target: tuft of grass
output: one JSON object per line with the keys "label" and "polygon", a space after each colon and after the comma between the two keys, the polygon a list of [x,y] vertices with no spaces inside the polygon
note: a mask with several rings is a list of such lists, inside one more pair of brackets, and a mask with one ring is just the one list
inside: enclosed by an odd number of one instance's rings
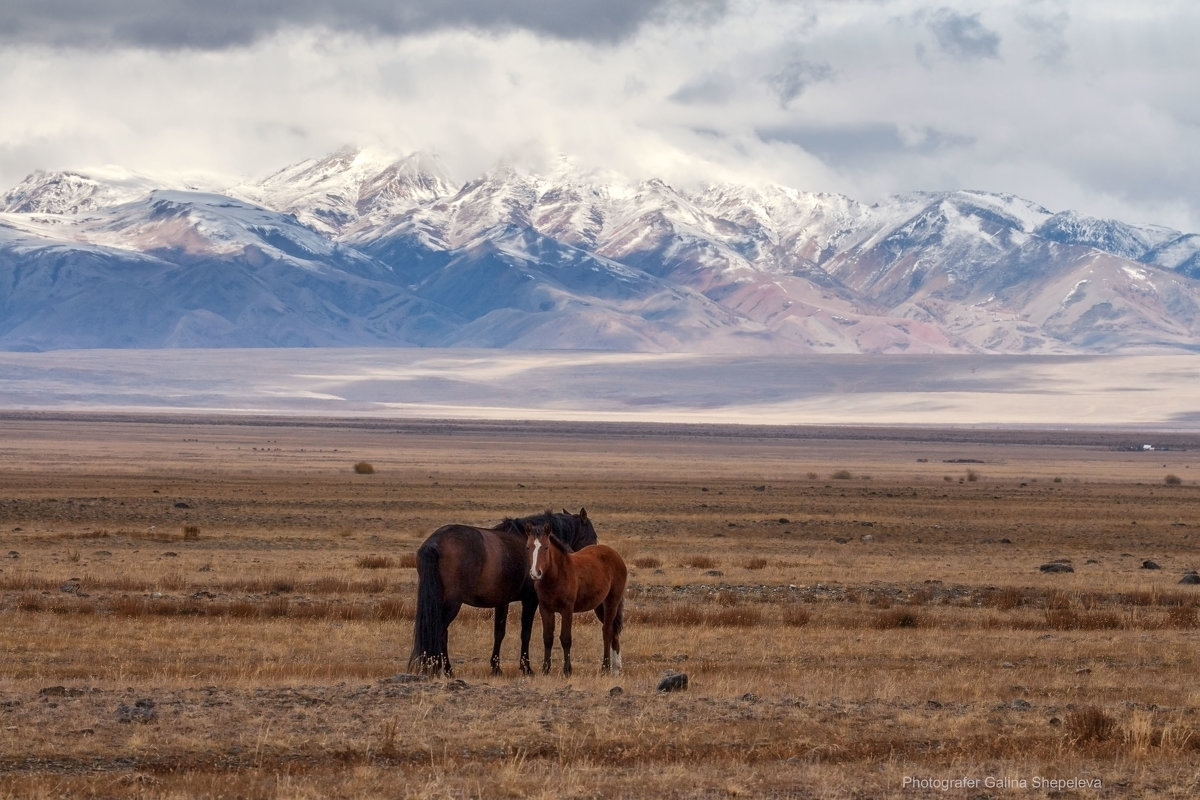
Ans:
{"label": "tuft of grass", "polygon": [[631,563],[636,567],[642,569],[656,569],[662,566],[661,560],[652,556],[641,556],[633,559]]}
{"label": "tuft of grass", "polygon": [[842,480],[847,480],[852,479],[853,475],[849,470],[841,469],[830,474],[831,479]]}
{"label": "tuft of grass", "polygon": [[1172,474],[1167,474],[1164,479],[1165,484],[1169,486],[1178,486],[1182,484],[1182,479],[1178,475]]}
{"label": "tuft of grass", "polygon": [[693,555],[684,559],[683,564],[688,567],[699,569],[712,569],[718,566],[718,562],[710,556],[704,555]]}
{"label": "tuft of grass", "polygon": [[748,560],[745,564],[745,568],[749,570],[761,570],[766,568],[769,562],[766,558],[760,557],[756,557]]}
{"label": "tuft of grass", "polygon": [[365,475],[374,474],[375,470],[371,463],[364,461],[358,461],[353,468],[355,473]]}
{"label": "tuft of grass", "polygon": [[183,540],[194,541],[200,539],[200,527],[195,524],[186,524],[182,526],[181,532]]}

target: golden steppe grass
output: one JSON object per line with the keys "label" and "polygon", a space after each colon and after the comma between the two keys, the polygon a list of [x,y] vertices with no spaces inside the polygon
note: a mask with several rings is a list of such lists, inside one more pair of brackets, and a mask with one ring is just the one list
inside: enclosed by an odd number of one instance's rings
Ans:
{"label": "golden steppe grass", "polygon": [[[0,451],[0,797],[1013,797],[1186,797],[1200,790],[1200,691],[1196,687],[1200,586],[1178,584],[1185,571],[1199,568],[1200,492],[1192,475],[1200,442],[1172,436],[1169,451],[1138,451],[1144,437],[1097,433],[1043,441],[1043,434],[621,426],[29,416],[4,419]],[[467,608],[450,630],[455,680],[415,680],[406,674],[415,592],[412,552],[428,533],[448,520],[490,525],[507,516],[586,505],[602,540],[623,552],[631,567],[621,676],[599,676],[599,627],[589,615],[577,619],[573,677],[516,675],[517,614],[512,609],[501,677],[490,676],[491,612]],[[655,691],[667,670],[688,673],[687,692]],[[1043,574],[1040,564],[1068,560],[1072,573]]]}

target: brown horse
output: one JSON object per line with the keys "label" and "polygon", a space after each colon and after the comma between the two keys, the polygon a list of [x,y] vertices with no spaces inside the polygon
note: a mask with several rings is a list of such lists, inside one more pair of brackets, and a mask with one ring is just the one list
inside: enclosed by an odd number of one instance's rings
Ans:
{"label": "brown horse", "polygon": [[528,650],[538,600],[525,563],[525,524],[532,523],[547,526],[571,548],[585,547],[597,541],[596,532],[584,508],[578,514],[546,512],[518,519],[507,519],[490,529],[457,524],[445,525],[431,534],[417,551],[418,588],[413,647],[408,666],[410,672],[453,674],[448,652],[448,628],[463,604],[495,609],[494,640],[491,662],[493,674],[500,674],[500,648],[505,634],[509,603],[519,600],[522,604],[520,670],[527,675],[531,672]]}
{"label": "brown horse", "polygon": [[544,651],[543,674],[549,673],[550,669],[556,613],[563,615],[560,641],[563,651],[563,671],[568,676],[573,672],[570,656],[573,614],[594,610],[603,625],[603,649],[602,672],[621,671],[620,638],[623,621],[623,600],[627,577],[627,567],[618,552],[604,545],[592,545],[573,552],[544,524],[526,523],[526,548],[528,555],[529,575],[535,587],[542,619]]}

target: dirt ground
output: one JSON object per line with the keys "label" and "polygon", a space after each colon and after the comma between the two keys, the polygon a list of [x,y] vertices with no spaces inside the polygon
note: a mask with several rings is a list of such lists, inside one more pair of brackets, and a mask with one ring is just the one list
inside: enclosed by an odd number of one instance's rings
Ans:
{"label": "dirt ground", "polygon": [[[1200,566],[1200,437],[1139,432],[466,422],[57,414],[0,415],[0,797],[796,797],[1191,797],[1200,787],[1200,692],[1196,688],[1200,586],[1180,582]],[[582,507],[631,567],[621,675],[600,676],[600,627],[581,615],[576,625],[573,675],[520,676],[516,669],[518,616],[511,610],[500,677],[490,676],[491,610],[467,610],[450,628],[454,679],[418,679],[407,674],[416,586],[411,554],[431,531],[449,521],[491,525],[508,516]],[[687,691],[656,690],[670,672],[688,674]],[[534,627],[533,661],[541,659],[540,628]]]}

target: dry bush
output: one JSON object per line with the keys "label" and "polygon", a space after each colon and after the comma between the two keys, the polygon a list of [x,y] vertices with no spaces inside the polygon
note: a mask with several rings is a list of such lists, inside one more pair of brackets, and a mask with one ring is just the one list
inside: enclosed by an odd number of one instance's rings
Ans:
{"label": "dry bush", "polygon": [[1178,486],[1183,483],[1182,479],[1178,476],[1174,474],[1167,474],[1164,479],[1165,484],[1169,486]]}
{"label": "dry bush", "polygon": [[831,479],[840,480],[848,480],[853,478],[852,474],[849,470],[841,469],[833,472],[830,476]]}
{"label": "dry bush", "polygon": [[353,469],[355,473],[365,475],[374,474],[375,470],[371,463],[364,461],[359,461],[354,465]]}
{"label": "dry bush", "polygon": [[662,566],[661,560],[652,556],[640,556],[632,559],[631,563],[636,567],[642,569],[656,569]]}
{"label": "dry bush", "polygon": [[408,552],[401,555],[399,558],[397,566],[403,569],[417,569],[417,554],[414,552]]}
{"label": "dry bush", "polygon": [[766,558],[756,557],[748,560],[744,565],[747,570],[761,570],[767,567],[769,562]]}
{"label": "dry bush", "polygon": [[920,626],[922,622],[921,615],[911,608],[901,607],[896,607],[877,614],[874,620],[874,627],[883,630],[903,628],[915,628]]}
{"label": "dry bush", "polygon": [[798,604],[786,604],[782,610],[781,617],[783,624],[795,627],[801,627],[806,625],[811,621],[812,615],[810,611],[805,607]]}
{"label": "dry bush", "polygon": [[379,569],[392,568],[396,566],[397,562],[389,556],[384,556],[373,554],[365,556],[361,556],[356,560],[356,564],[359,568],[366,569]]}
{"label": "dry bush", "polygon": [[27,592],[19,597],[16,604],[18,610],[22,611],[31,612],[41,611],[43,607],[42,599],[40,595],[31,592]]}
{"label": "dry bush", "polygon": [[183,540],[194,541],[200,539],[200,529],[199,525],[193,524],[186,524],[182,526],[181,533]]}
{"label": "dry bush", "polygon": [[1072,710],[1067,713],[1065,721],[1065,729],[1069,737],[1075,742],[1103,742],[1111,738],[1116,731],[1117,725],[1116,720],[1099,706],[1091,705]]}
{"label": "dry bush", "polygon": [[683,566],[699,569],[712,569],[718,566],[718,562],[713,557],[705,555],[693,555],[683,559]]}

